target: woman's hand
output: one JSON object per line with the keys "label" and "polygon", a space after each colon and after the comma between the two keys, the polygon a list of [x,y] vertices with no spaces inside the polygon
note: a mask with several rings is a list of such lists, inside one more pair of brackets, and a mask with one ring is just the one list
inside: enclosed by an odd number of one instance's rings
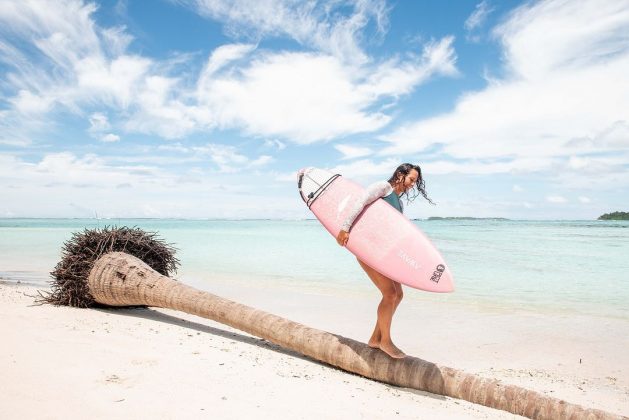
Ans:
{"label": "woman's hand", "polygon": [[337,236],[336,238],[337,242],[340,246],[344,246],[347,244],[349,237],[349,232],[345,231],[346,230],[341,230]]}

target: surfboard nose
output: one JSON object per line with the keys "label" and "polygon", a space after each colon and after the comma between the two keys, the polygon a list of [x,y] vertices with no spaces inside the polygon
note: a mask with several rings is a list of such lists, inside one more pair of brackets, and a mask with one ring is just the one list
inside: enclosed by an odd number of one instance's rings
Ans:
{"label": "surfboard nose", "polygon": [[313,168],[311,167],[306,167],[298,170],[296,174],[298,180],[307,172]]}

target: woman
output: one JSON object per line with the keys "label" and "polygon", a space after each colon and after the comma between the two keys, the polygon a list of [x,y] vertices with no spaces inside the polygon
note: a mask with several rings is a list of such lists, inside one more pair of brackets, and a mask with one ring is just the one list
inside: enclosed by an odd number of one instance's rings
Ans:
{"label": "woman", "polygon": [[[398,167],[388,181],[377,182],[368,187],[364,195],[356,204],[344,222],[337,237],[337,242],[342,246],[346,245],[349,237],[352,224],[365,207],[379,198],[383,199],[399,211],[403,213],[403,206],[400,197],[406,195],[408,203],[418,195],[412,191],[417,190],[425,199],[434,204],[427,195],[420,167],[409,163],[404,163]],[[368,345],[373,348],[379,348],[393,358],[404,358],[405,354],[392,343],[390,333],[392,317],[403,296],[401,284],[385,276],[358,260],[360,265],[382,294],[382,299],[378,307],[376,324]]]}

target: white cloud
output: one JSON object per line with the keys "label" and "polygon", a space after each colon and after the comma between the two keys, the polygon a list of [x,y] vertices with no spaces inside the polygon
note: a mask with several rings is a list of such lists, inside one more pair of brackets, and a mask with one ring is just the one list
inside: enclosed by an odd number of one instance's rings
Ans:
{"label": "white cloud", "polygon": [[388,179],[392,174],[395,168],[400,164],[400,160],[394,158],[390,158],[378,162],[368,159],[357,160],[350,163],[337,165],[329,169],[331,172],[338,173],[364,185],[367,185],[376,180]]}
{"label": "white cloud", "polygon": [[[102,28],[93,21],[95,6],[76,0],[65,0],[52,8],[48,2],[4,2],[0,8],[0,33],[7,36],[0,44],[0,60],[15,70],[8,78],[16,93],[9,99],[16,122],[28,127],[27,114],[41,114],[40,118],[62,107],[76,114],[108,113],[114,129],[157,135],[170,139],[181,138],[195,132],[219,129],[242,129],[249,135],[264,137],[279,137],[302,144],[331,139],[338,136],[378,130],[390,122],[391,116],[384,112],[401,96],[409,93],[432,76],[456,74],[455,57],[451,36],[427,43],[422,53],[378,62],[366,56],[359,46],[361,35],[369,21],[375,22],[384,34],[388,14],[383,0],[365,0],[347,5],[335,2],[303,5],[277,1],[263,2],[186,2],[202,13],[226,21],[228,25],[248,25],[262,36],[290,36],[313,49],[306,52],[258,51],[255,43],[221,45],[213,51],[195,81],[195,75],[173,71],[191,58],[185,55],[161,62],[127,52],[132,38],[123,27]],[[91,128],[101,132],[110,128]]]}
{"label": "white cloud", "polygon": [[[592,153],[615,153],[627,159],[626,136],[629,118],[629,33],[625,30],[629,24],[629,4],[625,1],[586,1],[582,2],[546,1],[527,4],[518,8],[495,32],[503,47],[507,73],[504,78],[491,80],[485,89],[461,96],[452,112],[407,124],[381,138],[390,144],[381,154],[386,155],[414,154],[438,145],[445,156],[461,159],[496,159],[502,163],[493,166],[517,170],[544,171],[551,169],[558,178],[557,168],[534,164],[535,159],[545,162],[574,158],[567,169],[574,170]],[[530,163],[522,165],[523,159]]]}
{"label": "white cloud", "polygon": [[[377,130],[389,123],[391,117],[378,109],[370,110],[382,100],[389,100],[408,93],[431,76],[438,74],[454,74],[456,57],[453,51],[451,37],[428,44],[422,55],[406,61],[393,59],[374,68],[368,67],[361,68],[349,67],[333,56],[313,53],[259,53],[245,66],[227,66],[220,73],[212,72],[212,77],[206,77],[206,72],[200,77],[197,90],[199,106],[209,111],[220,127],[242,127],[251,135],[280,136],[301,144],[330,139],[344,135]],[[207,64],[206,69],[214,66]]]}
{"label": "white cloud", "polygon": [[[91,3],[86,4],[78,0],[61,0],[53,3],[43,0],[33,0],[31,1],[3,1],[0,6],[0,19],[3,23],[3,32],[24,37],[33,36],[41,49],[50,55],[60,65],[66,64],[65,55],[74,51],[91,51],[98,42],[91,16],[96,10],[96,5]],[[65,52],[66,47],[71,47]],[[58,45],[53,47],[54,42]],[[54,54],[59,51],[60,55]]]}
{"label": "white cloud", "polygon": [[89,118],[90,126],[89,131],[94,132],[100,132],[106,130],[108,130],[111,126],[106,115],[99,112],[97,112],[92,114]]}
{"label": "white cloud", "polygon": [[582,169],[586,167],[590,164],[590,160],[588,158],[573,156],[571,156],[568,163],[570,168],[576,170]]}
{"label": "white cloud", "polygon": [[308,143],[323,139],[329,139],[342,134],[376,130],[389,122],[389,117],[379,112],[367,113],[361,110],[371,104],[370,98],[357,90],[345,69],[332,57],[301,53],[285,53],[265,56],[253,62],[251,66],[242,70],[241,77],[228,76],[214,79],[200,98],[200,102],[212,109],[223,126],[243,126],[248,133],[267,136],[278,135],[300,143]]}
{"label": "white cloud", "polygon": [[[605,167],[600,171],[596,171],[593,166],[586,171],[579,171],[560,173],[555,176],[555,182],[565,188],[581,191],[590,191],[594,190],[610,192],[612,197],[623,197],[626,195],[622,190],[629,188],[629,168],[625,162],[624,164],[609,167]],[[627,157],[624,161],[627,162]]]}
{"label": "white cloud", "polygon": [[194,147],[193,150],[201,155],[207,155],[214,164],[218,166],[219,170],[226,173],[237,171],[249,161],[247,157],[239,153],[235,147],[227,145],[217,144],[211,144],[211,143],[201,147]]}
{"label": "white cloud", "polygon": [[513,185],[512,190],[512,191],[517,193],[522,192],[525,190],[520,186],[516,184],[517,185]]}
{"label": "white cloud", "polygon": [[[160,145],[155,148],[159,152],[159,156],[147,157],[146,155],[142,156],[137,160],[143,162],[151,162],[162,165],[172,162],[172,156],[175,152],[179,154],[176,159],[177,163],[188,162],[202,163],[202,166],[208,166],[204,163],[209,159],[212,163],[211,168],[216,168],[223,173],[232,173],[240,171],[247,168],[254,168],[258,169],[268,165],[276,160],[272,156],[264,154],[257,157],[249,157],[243,154],[237,147],[225,144],[209,143],[202,146],[185,146],[180,143],[174,143],[170,144]],[[196,174],[201,169],[198,168],[192,168],[189,170]],[[123,161],[131,162],[136,160],[131,160],[126,157]]]}
{"label": "white cloud", "polygon": [[106,104],[124,109],[129,107],[134,101],[136,96],[150,90],[152,86],[144,83],[151,65],[151,60],[142,57],[122,55],[110,60],[100,57],[86,57],[74,63],[74,67],[77,84],[74,91],[69,89],[69,98],[60,98],[65,104],[71,106],[73,100],[77,102],[96,100]]}
{"label": "white cloud", "polygon": [[611,189],[629,186],[629,153],[618,152],[613,154],[602,156],[587,156],[579,157],[571,156],[564,164],[558,164],[556,168],[560,171],[557,177],[565,185],[573,188],[586,187],[590,188],[596,186],[601,189]]}
{"label": "white cloud", "polygon": [[120,137],[118,135],[111,133],[109,133],[101,137],[101,141],[106,142],[116,142],[120,141]]}
{"label": "white cloud", "polygon": [[421,55],[408,61],[401,61],[397,58],[389,60],[373,68],[362,69],[364,73],[368,73],[366,80],[360,87],[362,91],[375,98],[382,96],[390,96],[395,97],[409,93],[417,86],[435,74],[453,76],[458,74],[455,64],[457,58],[453,46],[454,38],[449,36],[437,41],[430,41],[425,44]]}
{"label": "white cloud", "polygon": [[96,112],[89,116],[89,120],[90,126],[88,130],[91,136],[96,138],[103,142],[109,143],[116,142],[120,141],[120,136],[113,133],[104,133],[111,128],[107,115],[100,112]]}
{"label": "white cloud", "polygon": [[[43,111],[56,102],[72,108],[78,101],[96,98],[115,100],[119,103],[127,103],[130,88],[146,69],[146,60],[121,55],[121,51],[129,44],[130,37],[119,28],[101,29],[93,22],[92,15],[97,8],[93,3],[85,4],[81,1],[67,0],[53,3],[37,0],[26,2],[2,2],[0,9],[0,32],[5,38],[3,51],[9,55],[0,56],[6,64],[15,70],[9,78],[19,91],[13,101],[18,101],[18,110],[22,110],[19,105],[22,100],[36,98]],[[21,48],[27,55],[11,45],[20,41],[32,44]],[[19,60],[9,61],[11,57]]]}
{"label": "white cloud", "polygon": [[343,154],[342,160],[344,160],[367,156],[374,152],[369,148],[350,145],[344,144],[338,144],[333,147]]}
{"label": "white cloud", "polygon": [[184,153],[188,153],[192,150],[189,148],[184,146],[180,143],[175,143],[171,144],[159,145],[157,149],[161,151],[173,152]]}
{"label": "white cloud", "polygon": [[31,144],[31,141],[27,139],[9,138],[4,138],[0,137],[0,144],[3,145],[19,147],[25,147]]}
{"label": "white cloud", "polygon": [[274,160],[272,156],[266,155],[262,155],[256,159],[252,161],[251,160],[250,166],[253,167],[259,167],[264,166],[270,163]]}
{"label": "white cloud", "polygon": [[367,0],[342,2],[334,1],[297,2],[292,0],[268,0],[264,1],[250,0],[179,0],[179,3],[186,4],[202,15],[225,23],[227,34],[237,38],[259,39],[265,37],[288,36],[304,46],[316,49],[346,61],[361,63],[367,62],[368,58],[360,46],[362,32],[368,23],[373,20],[380,33],[384,33],[388,24],[388,11],[384,0]]}
{"label": "white cloud", "polygon": [[520,158],[515,160],[507,161],[497,161],[478,159],[472,159],[461,161],[441,160],[429,161],[421,166],[431,173],[436,174],[446,174],[453,173],[482,175],[522,173],[543,171],[548,170],[553,167],[555,161],[551,159]]}
{"label": "white cloud", "polygon": [[26,114],[39,113],[47,112],[51,107],[53,100],[48,97],[43,97],[26,90],[20,90],[15,97],[13,97],[10,101],[18,112]]}
{"label": "white cloud", "polygon": [[112,27],[110,28],[104,28],[100,34],[103,39],[106,50],[110,55],[115,56],[123,55],[132,41],[133,41],[133,37],[128,34],[125,27]]}
{"label": "white cloud", "polygon": [[562,204],[567,202],[567,199],[562,196],[556,195],[551,195],[546,197],[546,201],[550,203],[557,204]]}
{"label": "white cloud", "polygon": [[488,0],[484,0],[479,3],[476,6],[473,13],[467,18],[464,24],[464,27],[467,32],[466,37],[469,41],[478,42],[481,38],[477,35],[473,35],[474,31],[478,30],[485,22],[488,16],[493,10],[493,9],[489,4]]}
{"label": "white cloud", "polygon": [[96,5],[76,0],[62,0],[54,3],[34,0],[26,1],[1,2],[0,7],[0,60],[8,69],[5,87],[11,107],[11,130],[22,131],[26,134],[49,128],[56,112],[64,109],[80,115],[92,113],[90,134],[106,130],[104,120],[99,123],[97,119],[105,114],[91,111],[95,105],[114,108],[112,112],[122,112],[131,105],[152,62],[145,58],[123,54],[132,38],[121,28],[102,28],[95,24],[92,16],[96,10]]}
{"label": "white cloud", "polygon": [[144,183],[151,183],[162,178],[156,168],[144,165],[122,166],[114,166],[107,163],[104,159],[92,154],[88,154],[80,157],[68,152],[46,154],[37,163],[30,163],[9,155],[0,155],[0,177],[5,185],[13,183],[19,184],[21,188],[42,188],[49,186],[89,187],[96,190],[114,185],[125,183],[139,184]]}
{"label": "white cloud", "polygon": [[[79,155],[72,153],[52,153],[33,163],[16,156],[0,153],[0,194],[3,198],[0,209],[2,214],[32,217],[93,217],[96,211],[100,217],[216,217],[221,218],[258,217],[277,217],[303,213],[303,206],[283,192],[269,201],[263,186],[273,181],[257,169],[255,178],[247,171],[223,174],[194,167],[182,174],[146,162],[151,161],[150,156],[142,156],[141,160],[132,164],[124,162],[127,156],[103,158],[93,155]],[[287,186],[285,191],[294,191],[294,185]],[[166,160],[157,165],[169,164]]]}
{"label": "white cloud", "polygon": [[286,144],[281,141],[277,139],[268,139],[264,141],[264,146],[266,147],[273,148],[277,148],[278,150],[282,150],[286,148]]}
{"label": "white cloud", "polygon": [[150,134],[156,134],[168,139],[178,139],[196,131],[213,127],[214,123],[211,111],[200,106],[184,104],[184,99],[187,95],[186,91],[178,86],[178,80],[161,76],[150,76],[145,78],[143,89],[136,96],[136,106],[133,113],[123,126],[129,131]]}
{"label": "white cloud", "polygon": [[218,71],[227,65],[245,57],[250,54],[255,50],[256,46],[252,44],[228,44],[219,47],[212,52],[199,78],[198,84],[201,91],[205,90],[205,86]]}
{"label": "white cloud", "polygon": [[579,202],[583,204],[587,204],[591,203],[592,200],[588,197],[584,196],[579,196],[578,198]]}
{"label": "white cloud", "polygon": [[248,167],[253,168],[258,168],[269,164],[274,160],[272,156],[266,155],[262,155],[252,160],[246,156],[240,153],[236,147],[229,145],[210,143],[204,146],[191,148],[198,157],[208,156],[213,163],[217,166],[220,172],[225,173],[234,173]]}
{"label": "white cloud", "polygon": [[600,133],[592,140],[594,146],[613,148],[629,149],[629,122],[625,121],[616,121]]}
{"label": "white cloud", "polygon": [[[192,95],[183,87],[177,86],[175,80],[154,76],[146,78],[146,89],[137,93],[138,108],[125,125],[126,130],[158,134],[167,138],[179,138],[195,131],[217,128],[243,128],[249,135],[264,136],[279,136],[301,144],[330,139],[337,136],[377,130],[387,124],[391,117],[378,110],[368,111],[383,98],[394,98],[407,93],[434,74],[452,74],[454,58],[449,40],[428,47],[425,54],[414,61],[384,63],[373,73],[366,68],[360,70],[349,68],[332,56],[310,53],[261,53],[252,55],[247,62],[234,59],[251,53],[249,46],[230,49],[226,46],[220,47],[221,53],[213,52],[200,76]],[[194,98],[195,102],[183,101],[183,97]]]}
{"label": "white cloud", "polygon": [[544,78],[555,73],[563,74],[569,70],[579,70],[598,66],[602,63],[613,63],[615,58],[626,55],[629,41],[629,34],[626,29],[629,18],[629,5],[626,0],[592,0],[576,2],[556,0],[526,4],[514,10],[508,20],[496,29],[495,33],[503,44],[505,58],[509,69],[517,76],[527,80]]}

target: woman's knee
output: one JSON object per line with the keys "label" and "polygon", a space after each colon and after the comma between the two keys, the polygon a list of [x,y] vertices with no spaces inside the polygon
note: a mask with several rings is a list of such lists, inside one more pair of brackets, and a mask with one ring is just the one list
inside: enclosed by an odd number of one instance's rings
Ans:
{"label": "woman's knee", "polygon": [[398,291],[393,287],[388,287],[381,289],[382,296],[384,301],[388,303],[395,304],[399,303],[398,295]]}
{"label": "woman's knee", "polygon": [[396,290],[396,294],[395,299],[396,297],[396,303],[398,304],[402,301],[404,294],[401,288],[400,288]]}

